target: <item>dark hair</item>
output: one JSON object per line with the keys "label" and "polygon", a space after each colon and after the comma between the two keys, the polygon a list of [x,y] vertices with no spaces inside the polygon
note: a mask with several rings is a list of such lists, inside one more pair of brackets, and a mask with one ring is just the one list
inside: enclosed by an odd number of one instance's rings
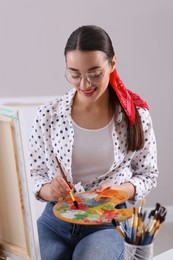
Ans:
{"label": "dark hair", "polygon": [[[68,39],[65,47],[64,54],[66,58],[67,53],[74,50],[87,51],[94,51],[98,50],[104,52],[106,56],[107,59],[111,62],[114,55],[115,55],[113,47],[112,42],[108,34],[101,28],[97,26],[93,25],[88,25],[80,27],[79,28],[72,32],[72,33]],[[128,135],[127,139],[128,145],[128,150],[131,151],[139,150],[143,147],[144,143],[144,135],[141,120],[137,108],[136,110],[136,117],[135,124],[132,126],[125,112],[124,113],[127,123]],[[116,93],[111,86],[109,86],[110,94],[110,103],[111,101],[113,111],[115,111],[115,107],[118,105],[121,106],[121,105],[116,94]]]}
{"label": "dark hair", "polygon": [[114,55],[114,50],[112,44],[112,42],[108,34],[101,28],[97,26],[91,25],[87,25],[89,26],[84,26],[80,27],[71,34],[66,44],[64,53],[66,57],[66,55],[68,51],[76,50],[85,51],[93,51],[98,50],[104,52],[109,60],[113,60],[112,59]]}

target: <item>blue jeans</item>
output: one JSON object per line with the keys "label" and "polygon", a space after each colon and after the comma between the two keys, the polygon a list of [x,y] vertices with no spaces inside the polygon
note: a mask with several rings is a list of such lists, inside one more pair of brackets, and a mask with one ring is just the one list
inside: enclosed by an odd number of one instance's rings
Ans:
{"label": "blue jeans", "polygon": [[40,247],[41,255],[41,260],[123,260],[124,242],[119,234],[112,224],[100,225],[94,225],[90,226],[80,225],[73,224],[62,221],[56,218],[53,213],[53,209],[54,203],[48,202],[41,216],[38,220],[38,230]]}

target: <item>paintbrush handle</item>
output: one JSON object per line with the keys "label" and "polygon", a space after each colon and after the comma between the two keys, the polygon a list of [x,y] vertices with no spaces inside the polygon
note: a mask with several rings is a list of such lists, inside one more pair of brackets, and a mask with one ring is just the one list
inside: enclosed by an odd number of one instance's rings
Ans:
{"label": "paintbrush handle", "polygon": [[68,182],[65,174],[58,159],[59,158],[55,157],[59,168],[62,176],[63,178],[66,182],[70,188],[71,190],[71,188]]}
{"label": "paintbrush handle", "polygon": [[151,244],[153,241],[153,240],[157,233],[160,227],[160,222],[158,226],[157,225],[152,235],[151,240]]}
{"label": "paintbrush handle", "polygon": [[69,193],[75,207],[78,208],[79,208],[78,205],[77,201],[76,201],[74,196],[70,185],[67,180],[66,176],[61,166],[60,162],[59,162],[57,157],[55,157],[59,168],[62,176],[65,181],[69,187],[70,189]]}
{"label": "paintbrush handle", "polygon": [[69,193],[73,201],[75,201],[74,195],[73,194],[71,190],[70,191]]}

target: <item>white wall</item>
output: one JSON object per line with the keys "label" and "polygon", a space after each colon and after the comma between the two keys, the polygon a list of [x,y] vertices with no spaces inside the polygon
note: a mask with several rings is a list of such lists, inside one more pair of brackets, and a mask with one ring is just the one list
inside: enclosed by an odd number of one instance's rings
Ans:
{"label": "white wall", "polygon": [[152,116],[156,134],[158,146],[158,159],[160,174],[157,189],[154,190],[149,197],[148,202],[151,206],[157,202],[165,204],[173,205],[172,198],[172,184],[173,180],[172,165],[172,150],[173,140],[172,129],[173,125],[172,120],[172,113],[173,53],[172,49],[173,43],[173,0],[111,0],[107,1],[101,0],[65,1],[50,0],[0,0],[0,94],[1,98],[53,96],[61,95],[71,88],[64,78],[64,71],[65,65],[63,53],[65,43],[71,31],[84,24],[95,24],[104,28],[111,36],[117,56],[117,68],[122,79],[127,87],[143,96],[148,101]]}

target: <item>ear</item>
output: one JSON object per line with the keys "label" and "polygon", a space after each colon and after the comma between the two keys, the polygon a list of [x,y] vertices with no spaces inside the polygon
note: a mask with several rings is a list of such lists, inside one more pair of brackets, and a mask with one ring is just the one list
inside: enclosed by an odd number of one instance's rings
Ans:
{"label": "ear", "polygon": [[114,55],[111,62],[111,71],[112,73],[115,68],[116,63],[116,59],[115,55]]}

